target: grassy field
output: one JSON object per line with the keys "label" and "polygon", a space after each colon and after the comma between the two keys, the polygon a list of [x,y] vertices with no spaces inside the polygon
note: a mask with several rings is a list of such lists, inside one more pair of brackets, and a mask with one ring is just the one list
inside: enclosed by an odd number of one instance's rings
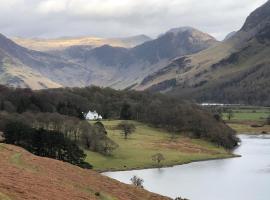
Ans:
{"label": "grassy field", "polygon": [[158,167],[156,163],[150,158],[157,153],[162,153],[166,159],[162,162],[162,166],[170,166],[178,164],[188,163],[194,161],[230,157],[233,155],[221,148],[217,147],[205,141],[195,139],[191,139],[181,136],[172,139],[171,134],[163,130],[153,128],[138,122],[132,122],[136,125],[136,130],[126,141],[120,131],[116,127],[121,121],[114,120],[116,121],[104,121],[102,122],[105,126],[108,132],[108,136],[118,144],[119,148],[115,150],[112,156],[104,156],[100,154],[88,151],[87,152],[87,161],[93,165],[95,170],[103,171],[136,169],[141,168],[149,168]]}
{"label": "grassy field", "polygon": [[[234,115],[232,119],[234,121],[255,121],[259,122],[261,121],[265,121],[266,119],[270,114],[270,108],[263,108],[253,107],[255,108],[250,107],[244,108],[245,107],[241,108],[232,109]],[[223,116],[224,120],[227,120],[227,113],[223,113]]]}
{"label": "grassy field", "polygon": [[232,107],[233,114],[233,118],[230,120],[227,119],[227,113],[223,113],[223,118],[229,126],[235,130],[239,133],[253,134],[270,133],[270,125],[266,125],[265,123],[268,116],[269,118],[270,114],[270,108],[262,107],[234,107],[233,109]]}
{"label": "grassy field", "polygon": [[261,127],[252,127],[252,125],[250,124],[241,123],[237,122],[238,123],[228,123],[226,124],[232,128],[238,132],[236,133],[243,134],[241,133],[250,134],[255,134],[270,133],[270,125],[265,125]]}

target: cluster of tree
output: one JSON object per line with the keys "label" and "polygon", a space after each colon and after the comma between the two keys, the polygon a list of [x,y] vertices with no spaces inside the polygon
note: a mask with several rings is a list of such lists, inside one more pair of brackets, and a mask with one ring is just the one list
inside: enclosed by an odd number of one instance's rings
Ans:
{"label": "cluster of tree", "polygon": [[214,106],[210,105],[212,106],[208,106],[204,107],[209,111],[212,112],[216,120],[221,121],[222,121],[223,116],[227,118],[226,119],[230,121],[230,120],[234,118],[235,114],[233,110],[229,107]]}
{"label": "cluster of tree", "polygon": [[153,126],[165,128],[170,131],[176,133],[184,132],[188,133],[191,137],[202,138],[210,141],[226,148],[232,148],[236,146],[239,140],[236,136],[234,131],[225,124],[221,119],[217,120],[215,115],[192,103],[187,102],[175,98],[160,94],[152,94],[148,92],[124,91],[118,91],[108,88],[89,87],[85,88],[67,89],[78,95],[79,95],[89,100],[94,108],[106,118],[113,118],[129,120],[136,120],[153,125]]}
{"label": "cluster of tree", "polygon": [[42,128],[38,129],[35,129],[23,123],[14,121],[8,123],[5,127],[4,134],[5,142],[9,144],[13,144],[24,148],[36,155],[61,160],[85,168],[92,168],[92,166],[84,161],[86,156],[84,153],[75,142],[64,136],[64,134],[56,131],[52,131],[46,130]]}
{"label": "cluster of tree", "polygon": [[86,121],[73,117],[63,115],[56,113],[36,113],[26,112],[21,114],[15,113],[0,112],[0,131],[4,132],[5,128],[9,122],[13,121],[17,121],[28,126],[37,130],[41,130],[53,131],[58,132],[64,135],[64,137],[69,139],[78,145],[86,149],[98,152],[105,155],[111,154],[114,149],[119,146],[107,137],[107,133],[105,128],[101,122],[97,122],[93,125]]}
{"label": "cluster of tree", "polygon": [[[118,148],[118,144],[116,143],[108,137],[107,136],[107,132],[104,126],[101,122],[97,122],[92,126],[91,131],[84,131],[81,135],[81,139],[82,143],[85,148],[93,151],[98,152],[102,154],[107,156],[112,154],[113,151],[117,148]],[[87,122],[88,125],[84,124],[89,127],[89,123]]]}
{"label": "cluster of tree", "polygon": [[208,112],[194,104],[160,94],[152,94],[148,92],[124,91],[118,91],[108,88],[91,87],[81,88],[69,88],[51,89],[39,91],[32,91],[29,89],[12,89],[4,87],[0,87],[0,110],[22,113],[27,111],[36,112],[57,112],[63,115],[67,115],[79,118],[82,118],[82,112],[86,112],[89,110],[95,110],[99,113],[106,119],[115,119],[136,120],[150,124],[156,127],[161,127],[175,133],[186,132],[192,137],[203,138],[227,148],[232,148],[237,145],[238,141],[233,130],[224,124],[221,120],[217,120],[213,114]]}
{"label": "cluster of tree", "polygon": [[84,118],[83,113],[89,110],[90,106],[89,101],[82,97],[68,91],[62,90],[49,90],[33,91],[30,89],[11,88],[4,86],[0,86],[0,110],[10,112],[24,113],[25,112],[47,112],[51,113],[56,112],[60,114],[65,115],[73,116],[79,118]]}

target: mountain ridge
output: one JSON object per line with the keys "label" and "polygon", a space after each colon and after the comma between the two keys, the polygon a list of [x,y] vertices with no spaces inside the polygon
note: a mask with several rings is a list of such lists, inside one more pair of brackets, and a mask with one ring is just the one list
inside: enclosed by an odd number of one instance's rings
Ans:
{"label": "mountain ridge", "polygon": [[[3,51],[7,52],[13,60],[17,60],[19,64],[14,65],[15,69],[20,69],[21,64],[26,67],[29,74],[41,76],[48,79],[38,87],[32,89],[42,89],[42,85],[46,85],[44,88],[65,86],[72,87],[80,87],[92,85],[96,85],[106,87],[112,87],[118,89],[124,89],[128,87],[139,83],[146,75],[159,69],[175,57],[200,51],[207,48],[212,45],[214,45],[218,42],[212,37],[195,29],[191,31],[186,31],[176,34],[166,33],[156,39],[145,42],[132,48],[114,47],[107,44],[99,47],[94,48],[88,45],[77,45],[66,48],[62,50],[58,50],[46,52],[40,52],[22,47],[5,37],[3,42],[4,46]],[[12,86],[27,87],[31,87],[31,84],[26,84],[13,82]],[[21,78],[21,82],[28,80],[28,78]],[[10,46],[12,49],[5,49],[5,46]],[[3,77],[1,83],[5,83],[5,77]],[[55,83],[55,85],[49,84],[49,81]],[[17,78],[16,73],[13,77]],[[9,45],[5,45],[5,41]],[[2,70],[6,69],[4,66]],[[1,49],[1,41],[0,46]]]}
{"label": "mountain ridge", "polygon": [[48,51],[63,50],[72,46],[81,45],[83,45],[92,46],[93,48],[105,45],[106,44],[117,47],[120,47],[131,48],[140,44],[144,43],[144,42],[152,40],[153,39],[146,35],[141,34],[143,35],[137,35],[128,37],[118,38],[104,38],[88,36],[74,37],[64,37],[48,39],[42,38],[27,38],[15,37],[11,38],[13,41],[22,46],[26,48],[38,51]]}
{"label": "mountain ridge", "polygon": [[198,101],[202,102],[207,101],[230,103],[261,104],[266,105],[270,105],[268,91],[270,80],[266,75],[269,74],[269,67],[270,62],[268,54],[270,51],[269,45],[270,37],[270,1],[269,1],[251,13],[241,29],[229,39],[215,46],[195,54],[174,59],[171,63],[155,73],[147,77],[136,89],[141,90],[148,89],[152,91],[166,92],[184,98],[194,98]]}

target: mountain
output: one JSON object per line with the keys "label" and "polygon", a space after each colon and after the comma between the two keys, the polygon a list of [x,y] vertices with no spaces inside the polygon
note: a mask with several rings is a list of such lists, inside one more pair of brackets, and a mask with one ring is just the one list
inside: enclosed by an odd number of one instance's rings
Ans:
{"label": "mountain", "polygon": [[88,67],[94,72],[98,74],[91,79],[91,84],[114,87],[114,88],[121,89],[138,84],[146,75],[158,70],[172,59],[178,56],[181,56],[198,52],[219,43],[214,38],[207,34],[192,28],[180,28],[178,32],[169,31],[155,39],[129,49],[121,47],[114,47],[107,45],[95,48],[85,45],[81,46],[73,46],[62,51],[58,52],[58,54],[63,56],[68,59]]}
{"label": "mountain", "polygon": [[205,49],[218,43],[213,37],[196,29],[189,27],[185,27],[181,28],[177,28],[169,30],[165,34],[161,35],[155,40],[150,41],[136,47],[132,51],[135,55],[141,59],[146,60],[152,63],[158,62],[159,60],[166,59],[170,59],[174,58],[178,56],[186,55],[198,52]]}
{"label": "mountain", "polygon": [[233,31],[231,32],[225,36],[224,40],[222,41],[225,41],[229,39],[237,33],[236,31]]}
{"label": "mountain", "polygon": [[103,38],[86,36],[84,37],[67,37],[52,39],[32,39],[22,38],[18,37],[12,38],[13,41],[22,46],[33,50],[39,51],[43,51],[62,50],[69,47],[77,45],[85,45],[95,47],[97,47],[105,45],[109,45],[117,47],[120,47],[131,48],[138,45],[150,40],[151,40],[151,38],[145,35],[137,35],[135,36],[128,37],[122,38]]}
{"label": "mountain", "polygon": [[[0,77],[0,83],[20,87],[29,87],[33,89],[53,88],[62,86],[79,87],[91,85],[108,86],[119,89],[123,89],[134,86],[141,82],[145,76],[158,70],[165,65],[172,59],[176,57],[198,52],[218,43],[214,38],[193,28],[181,28],[176,31],[171,30],[160,36],[156,39],[152,40],[143,35],[123,40],[123,41],[131,43],[148,40],[150,40],[132,48],[117,47],[108,45],[104,45],[96,47],[88,45],[87,41],[82,45],[75,45],[61,49],[51,50],[46,52],[42,52],[28,49],[17,44],[5,37],[1,35],[0,48],[0,54],[4,62],[0,65],[1,72]],[[70,40],[67,38],[61,40]]]}
{"label": "mountain", "polygon": [[29,87],[33,89],[55,88],[60,87],[67,84],[72,86],[77,86],[84,85],[76,79],[76,80],[72,77],[82,77],[87,76],[91,71],[86,71],[83,66],[74,63],[55,55],[31,50],[25,48],[18,45],[9,39],[2,35],[0,35],[0,61],[1,59],[0,68],[1,73],[0,76],[0,83],[9,85],[17,87]]}
{"label": "mountain", "polygon": [[207,101],[215,102],[234,103],[255,104],[270,105],[270,53],[270,1],[269,1],[250,14],[242,28],[229,39],[215,46],[195,54],[181,57],[174,59],[171,63],[160,70],[146,77],[137,88],[139,90],[150,89],[148,90],[166,92],[184,98],[194,98],[198,101],[202,102]]}
{"label": "mountain", "polygon": [[24,63],[29,58],[34,64],[34,60],[30,58],[30,51],[24,48],[17,45],[2,35],[0,35],[0,83],[3,84],[19,87],[30,87],[35,89],[48,88],[56,87],[60,87],[61,85],[57,83],[50,80],[42,75],[37,71],[33,71],[29,66]]}
{"label": "mountain", "polygon": [[122,200],[168,200],[170,199],[133,186],[124,184],[104,176],[91,170],[83,169],[67,163],[47,158],[35,156],[19,147],[5,144],[0,144],[0,166],[0,173],[1,177],[0,182],[0,200],[7,200],[11,199],[22,200],[30,199],[49,200],[56,200],[65,199],[80,200],[84,199],[91,200],[111,200],[115,199]]}

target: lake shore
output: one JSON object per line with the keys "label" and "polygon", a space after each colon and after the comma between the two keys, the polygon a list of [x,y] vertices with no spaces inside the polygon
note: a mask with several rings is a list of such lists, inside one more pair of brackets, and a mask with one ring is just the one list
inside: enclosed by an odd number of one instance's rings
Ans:
{"label": "lake shore", "polygon": [[[242,141],[241,145],[233,152],[243,156],[233,159],[218,159],[214,161],[199,162],[195,162],[185,165],[180,165],[173,167],[159,169],[152,169],[132,171],[107,172],[107,173],[102,174],[127,184],[130,184],[130,178],[136,175],[138,177],[144,180],[143,185],[147,190],[161,194],[172,198],[173,199],[178,196],[182,196],[188,199],[195,200],[199,200],[203,198],[209,200],[217,200],[215,199],[224,200],[230,199],[233,200],[237,200],[241,199],[250,200],[256,199],[265,200],[269,200],[269,188],[267,187],[269,184],[269,165],[270,139],[269,135],[256,135],[252,136],[248,135],[238,135]],[[212,192],[206,194],[210,189]],[[249,184],[252,182],[257,184]]]}
{"label": "lake shore", "polygon": [[120,172],[140,170],[151,169],[158,169],[169,168],[177,166],[185,165],[193,163],[201,162],[205,161],[220,160],[230,159],[242,157],[241,155],[232,154],[227,156],[216,158],[200,159],[192,161],[172,164],[167,164],[159,166],[151,166],[139,167],[131,168],[121,169],[97,170],[96,171],[100,173],[115,172]]}

